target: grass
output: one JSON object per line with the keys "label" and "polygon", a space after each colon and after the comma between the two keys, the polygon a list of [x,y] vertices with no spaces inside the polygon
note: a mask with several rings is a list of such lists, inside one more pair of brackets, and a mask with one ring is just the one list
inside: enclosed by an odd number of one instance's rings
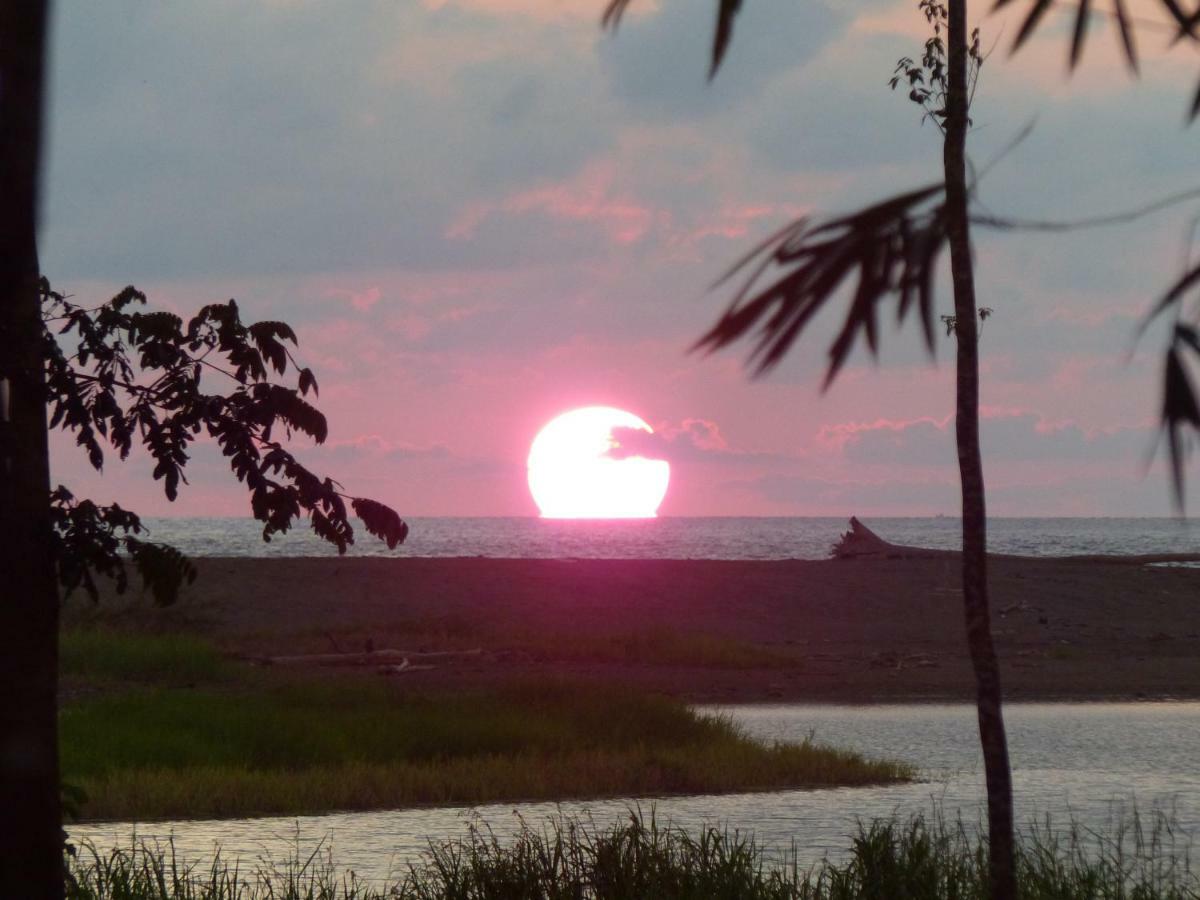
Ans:
{"label": "grass", "polygon": [[[977,832],[940,820],[877,821],[861,827],[844,862],[826,860],[809,869],[770,858],[749,837],[710,826],[693,835],[646,819],[637,811],[627,821],[603,829],[571,819],[560,819],[539,830],[528,826],[504,845],[489,832],[473,829],[465,839],[435,845],[393,885],[371,885],[337,872],[330,853],[297,854],[279,865],[267,860],[247,869],[218,857],[206,868],[190,867],[176,858],[173,846],[143,845],[103,852],[85,844],[69,862],[71,900],[265,900],[271,898],[314,900],[668,900],[986,900],[987,851]],[[1046,828],[1027,831],[1018,845],[1018,887],[1022,900],[1198,900],[1200,881],[1172,845],[1170,823],[1159,817],[1147,832],[1138,821],[1109,835],[1095,835],[1076,828],[1061,836]]]}
{"label": "grass", "polygon": [[[109,635],[76,639],[72,665],[89,672],[91,653],[104,689],[77,692],[60,710],[63,779],[86,794],[81,815],[92,819],[203,818],[579,797],[638,796],[883,783],[912,777],[911,768],[812,743],[767,745],[745,736],[725,718],[700,714],[675,701],[616,688],[568,682],[529,684],[434,695],[404,693],[374,676],[323,676],[268,671],[211,658],[204,646],[177,639]],[[147,684],[157,672],[176,687]],[[170,669],[173,651],[181,647],[180,669]]]}
{"label": "grass", "polygon": [[62,633],[59,644],[60,674],[69,681],[85,680],[92,683],[119,682],[137,682],[172,685],[218,681],[228,674],[229,666],[216,649],[198,637],[181,634],[152,635],[104,630],[71,629]]}

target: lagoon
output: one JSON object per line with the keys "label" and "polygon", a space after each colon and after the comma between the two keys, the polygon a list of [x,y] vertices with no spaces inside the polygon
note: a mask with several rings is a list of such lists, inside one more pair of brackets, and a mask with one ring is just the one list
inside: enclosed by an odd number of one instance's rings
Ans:
{"label": "lagoon", "polygon": [[[491,828],[501,840],[518,828],[520,818],[535,825],[556,814],[590,817],[601,826],[627,814],[634,803],[683,829],[714,822],[752,834],[768,849],[782,853],[794,846],[802,865],[845,852],[859,820],[929,811],[933,806],[972,825],[980,820],[984,789],[973,707],[964,704],[856,706],[786,704],[702,707],[707,711],[729,716],[753,735],[770,740],[802,740],[811,733],[819,741],[914,763],[922,774],[918,782],[883,787],[527,804],[496,804],[470,809],[456,807],[240,820],[77,824],[68,829],[74,840],[88,839],[102,849],[130,843],[131,838],[173,839],[180,858],[203,863],[218,845],[227,857],[286,859],[298,850],[306,856],[319,844],[331,848],[336,864],[374,882],[387,879],[417,857],[429,842],[463,836],[473,822]],[[1050,819],[1062,829],[1073,821],[1087,828],[1111,831],[1117,823],[1163,810],[1175,821],[1175,852],[1184,852],[1200,831],[1200,702],[1015,704],[1006,708],[1019,825]]]}

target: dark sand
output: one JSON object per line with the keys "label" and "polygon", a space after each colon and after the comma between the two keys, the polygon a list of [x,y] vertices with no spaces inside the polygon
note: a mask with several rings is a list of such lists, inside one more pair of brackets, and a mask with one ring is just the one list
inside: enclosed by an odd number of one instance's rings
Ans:
{"label": "dark sand", "polygon": [[[173,609],[151,609],[142,597],[92,606],[80,596],[68,604],[67,620],[95,619],[138,628],[198,630],[235,654],[258,656],[383,648],[414,650],[481,647],[482,654],[389,677],[413,690],[493,684],[511,678],[574,676],[626,683],[696,701],[847,701],[968,700],[973,689],[963,630],[957,561],[953,558],[834,561],[595,561],[464,559],[305,559],[199,559],[200,577]],[[1200,569],[1002,558],[991,562],[993,626],[1002,663],[1005,695],[1014,700],[1200,698]],[[634,664],[590,658],[575,646],[617,635],[668,630],[704,634],[763,649],[774,664],[763,667]]]}

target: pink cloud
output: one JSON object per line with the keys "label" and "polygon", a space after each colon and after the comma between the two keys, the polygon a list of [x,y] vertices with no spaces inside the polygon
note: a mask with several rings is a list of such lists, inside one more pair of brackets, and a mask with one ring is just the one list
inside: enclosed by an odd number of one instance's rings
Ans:
{"label": "pink cloud", "polygon": [[670,226],[670,214],[664,211],[657,212],[616,187],[614,167],[608,164],[597,164],[586,167],[573,181],[547,185],[514,194],[499,202],[482,202],[471,205],[458,216],[445,232],[447,239],[470,240],[484,221],[497,215],[518,216],[540,215],[548,218],[596,225],[616,244],[630,244],[639,241],[655,226]]}
{"label": "pink cloud", "polygon": [[899,435],[912,427],[922,427],[945,431],[953,418],[948,415],[939,419],[926,416],[902,420],[880,418],[868,423],[838,423],[830,425],[823,425],[818,432],[817,439],[819,443],[831,449],[842,450],[849,444],[856,442],[866,433],[877,432],[889,432]]}
{"label": "pink cloud", "polygon": [[566,19],[582,20],[592,26],[598,19],[598,12],[592,5],[564,0],[422,0],[422,5],[433,12],[446,7],[457,7],[494,16],[517,16],[547,21]]}
{"label": "pink cloud", "polygon": [[342,288],[331,288],[326,291],[326,297],[348,300],[354,309],[365,312],[377,304],[383,295],[378,286],[373,286],[360,291]]}
{"label": "pink cloud", "polygon": [[701,258],[697,245],[710,238],[730,240],[747,240],[756,231],[755,227],[765,220],[774,221],[785,217],[792,218],[799,214],[793,207],[785,210],[763,203],[722,208],[712,215],[703,218],[699,224],[689,228],[681,228],[669,238],[668,245],[675,255],[696,259]]}

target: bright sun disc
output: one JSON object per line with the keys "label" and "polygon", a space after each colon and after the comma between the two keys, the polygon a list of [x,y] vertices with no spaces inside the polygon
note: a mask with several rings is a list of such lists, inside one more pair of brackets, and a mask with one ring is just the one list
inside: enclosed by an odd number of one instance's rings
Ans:
{"label": "bright sun disc", "polygon": [[633,455],[618,458],[612,452],[620,446],[613,436],[613,428],[630,428],[652,433],[650,426],[636,415],[612,407],[586,407],[562,414],[543,427],[533,442],[528,459],[528,481],[534,499],[544,518],[648,518],[656,516],[658,507],[665,496],[669,479],[668,461]]}

